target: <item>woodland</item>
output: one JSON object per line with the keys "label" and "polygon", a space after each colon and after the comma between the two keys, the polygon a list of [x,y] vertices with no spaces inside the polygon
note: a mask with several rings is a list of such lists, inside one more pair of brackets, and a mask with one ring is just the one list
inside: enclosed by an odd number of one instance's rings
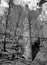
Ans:
{"label": "woodland", "polygon": [[9,8],[4,8],[6,9],[3,8],[1,9],[2,12],[2,9],[3,9],[3,13],[1,12],[0,15],[0,65],[47,65],[47,10],[43,9],[41,4],[42,4],[44,3],[40,3],[40,8],[35,11],[33,10],[29,10],[27,3],[26,6],[23,8],[22,6],[14,4],[15,3],[11,0],[9,2]]}

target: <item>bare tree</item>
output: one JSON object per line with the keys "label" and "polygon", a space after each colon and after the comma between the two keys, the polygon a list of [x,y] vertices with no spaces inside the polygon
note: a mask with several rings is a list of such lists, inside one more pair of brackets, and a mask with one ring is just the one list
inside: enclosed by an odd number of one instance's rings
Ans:
{"label": "bare tree", "polygon": [[11,0],[9,1],[9,5],[8,12],[6,19],[6,24],[5,33],[4,44],[4,51],[6,51],[6,39],[7,35],[6,30],[7,30],[8,22],[10,11],[10,6]]}

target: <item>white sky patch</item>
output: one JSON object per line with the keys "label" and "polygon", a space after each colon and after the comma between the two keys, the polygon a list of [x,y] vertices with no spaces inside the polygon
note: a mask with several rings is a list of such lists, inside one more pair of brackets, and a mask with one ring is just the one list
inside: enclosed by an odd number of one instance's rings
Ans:
{"label": "white sky patch", "polygon": [[4,0],[1,0],[1,2],[0,6],[3,7],[9,7],[8,3]]}
{"label": "white sky patch", "polygon": [[41,0],[31,0],[31,1],[28,5],[31,10],[33,7],[34,11],[37,7],[38,8],[40,7],[36,4]]}
{"label": "white sky patch", "polygon": [[29,9],[32,9],[32,7],[40,8],[37,6],[37,3],[41,0],[14,0],[14,3],[18,5],[25,6],[27,3],[29,7]]}
{"label": "white sky patch", "polygon": [[5,8],[8,8],[9,6],[9,4],[5,1],[7,0],[1,0],[0,7],[0,16],[4,15]]}

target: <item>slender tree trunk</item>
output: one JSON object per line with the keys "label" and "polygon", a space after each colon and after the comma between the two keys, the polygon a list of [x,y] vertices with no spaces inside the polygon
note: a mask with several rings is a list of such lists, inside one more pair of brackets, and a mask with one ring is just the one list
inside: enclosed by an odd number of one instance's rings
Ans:
{"label": "slender tree trunk", "polygon": [[30,15],[28,15],[29,19],[28,17],[29,25],[29,33],[30,41],[30,45],[31,57],[31,62],[32,60],[32,46],[31,35],[31,24]]}
{"label": "slender tree trunk", "polygon": [[[8,13],[6,17],[5,24],[6,24],[5,33],[4,44],[4,51],[6,51],[6,35],[7,35],[6,31],[7,29],[8,19],[10,12],[10,6],[9,7],[8,12]],[[10,5],[10,1],[11,3],[11,0],[9,1],[9,5]]]}

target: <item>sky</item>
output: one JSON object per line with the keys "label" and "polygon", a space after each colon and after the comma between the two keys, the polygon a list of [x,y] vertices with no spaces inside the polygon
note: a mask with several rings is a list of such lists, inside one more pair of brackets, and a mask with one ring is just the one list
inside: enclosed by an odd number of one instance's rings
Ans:
{"label": "sky", "polygon": [[3,7],[9,7],[8,3],[4,0],[1,0],[1,2],[0,6]]}
{"label": "sky", "polygon": [[32,7],[37,7],[37,8],[39,7],[35,5],[41,0],[14,0],[14,3],[19,5],[20,4],[22,6],[26,6],[24,5],[28,4],[29,9],[32,9]]}

